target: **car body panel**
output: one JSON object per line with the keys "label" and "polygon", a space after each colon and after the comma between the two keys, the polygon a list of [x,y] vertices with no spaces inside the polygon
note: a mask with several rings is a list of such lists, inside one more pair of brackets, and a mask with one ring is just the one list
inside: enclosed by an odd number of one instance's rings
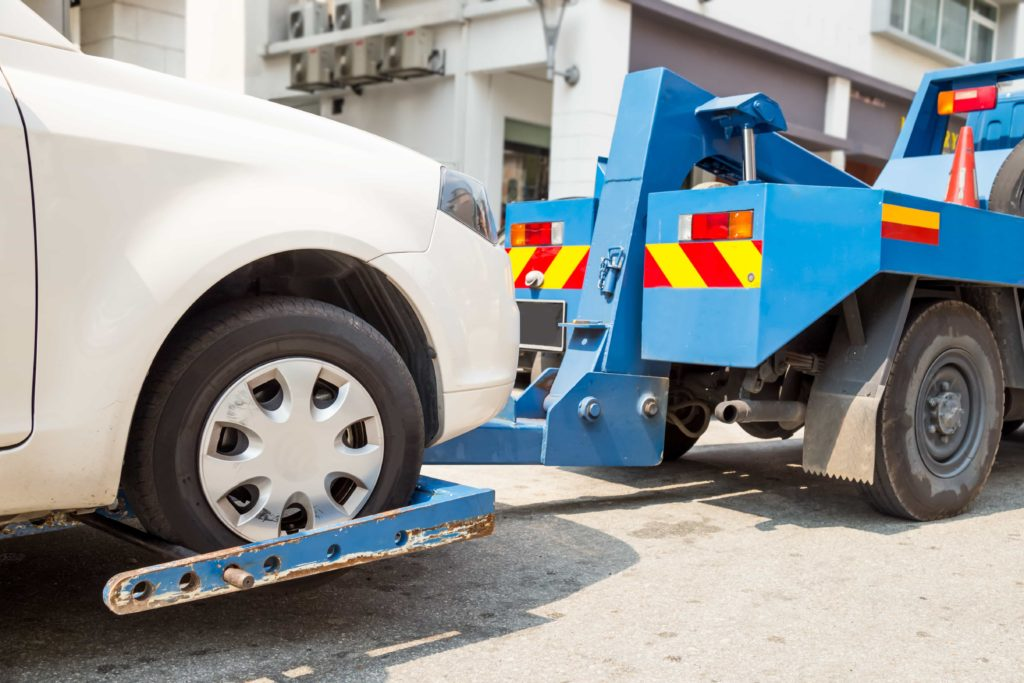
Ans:
{"label": "car body panel", "polygon": [[[203,293],[230,273],[265,256],[304,248],[338,252],[369,262],[386,254],[427,252],[434,235],[441,167],[438,163],[395,144],[341,124],[252,98],[240,97],[132,66],[26,40],[0,38],[0,61],[24,113],[35,184],[39,264],[39,316],[35,432],[24,445],[0,451],[0,515],[103,506],[114,501],[134,406],[153,358],[172,328]],[[412,277],[402,289],[423,321],[482,320],[472,307],[488,297],[455,297],[454,290]],[[507,294],[506,269],[475,279],[482,250],[505,262],[505,252],[457,223],[459,237],[445,257],[454,283],[474,282]],[[505,368],[462,369],[441,343],[431,340],[442,358],[438,380],[446,392],[477,388],[514,374],[514,359],[486,351],[484,365],[501,360]],[[492,334],[472,343],[490,344]],[[493,399],[495,413],[504,400]],[[455,429],[461,421],[449,413]]]}
{"label": "car body panel", "polygon": [[[444,397],[444,429],[437,443],[462,433],[497,414],[513,387],[518,350],[518,309],[514,302],[510,263],[502,246],[489,244],[445,214],[438,212],[431,246],[426,252],[393,254],[377,258],[370,263],[390,278],[417,308],[424,328],[431,331]],[[476,392],[488,396],[498,390],[493,400],[468,399],[460,394]],[[451,267],[452,258],[460,258],[462,268]],[[426,298],[416,296],[421,291],[433,291],[433,296]]]}
{"label": "car body panel", "polygon": [[20,116],[14,98],[0,72],[0,165],[0,248],[0,308],[3,312],[3,323],[0,327],[0,375],[3,379],[3,390],[0,394],[0,447],[16,444],[27,438],[32,430],[32,400],[35,341],[35,252],[30,168]]}

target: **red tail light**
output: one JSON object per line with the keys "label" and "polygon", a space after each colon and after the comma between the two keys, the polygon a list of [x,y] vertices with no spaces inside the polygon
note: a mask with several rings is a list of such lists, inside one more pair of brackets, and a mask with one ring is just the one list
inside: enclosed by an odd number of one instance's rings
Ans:
{"label": "red tail light", "polygon": [[939,115],[945,115],[995,109],[999,92],[995,85],[975,88],[963,89],[939,93],[937,108]]}
{"label": "red tail light", "polygon": [[702,214],[685,214],[679,216],[678,241],[705,240],[750,239],[753,233],[753,210],[748,210]]}
{"label": "red tail light", "polygon": [[511,247],[534,246],[550,246],[563,244],[564,236],[564,221],[551,222],[516,223],[511,225]]}

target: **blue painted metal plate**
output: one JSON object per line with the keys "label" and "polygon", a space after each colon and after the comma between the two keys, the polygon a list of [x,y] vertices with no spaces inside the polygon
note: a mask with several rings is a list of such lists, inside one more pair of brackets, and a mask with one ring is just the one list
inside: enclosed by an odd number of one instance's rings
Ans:
{"label": "blue painted metal plate", "polygon": [[648,245],[678,245],[679,215],[747,210],[754,210],[753,241],[763,244],[759,278],[753,283],[737,276],[735,286],[707,286],[705,282],[684,287],[644,287],[642,348],[643,358],[715,366],[754,367],[823,315],[880,270],[881,190],[753,184],[700,191],[685,191],[651,194],[647,235]]}

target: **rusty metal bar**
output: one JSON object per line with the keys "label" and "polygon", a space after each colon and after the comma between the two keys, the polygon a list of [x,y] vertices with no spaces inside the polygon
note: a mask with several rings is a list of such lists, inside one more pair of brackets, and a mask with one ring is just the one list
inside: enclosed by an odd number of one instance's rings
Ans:
{"label": "rusty metal bar", "polygon": [[493,530],[494,493],[490,490],[473,488],[421,476],[412,504],[399,509],[346,522],[335,526],[194,556],[118,574],[109,580],[104,590],[104,603],[116,614],[129,614],[264,586],[441,546],[490,534]]}

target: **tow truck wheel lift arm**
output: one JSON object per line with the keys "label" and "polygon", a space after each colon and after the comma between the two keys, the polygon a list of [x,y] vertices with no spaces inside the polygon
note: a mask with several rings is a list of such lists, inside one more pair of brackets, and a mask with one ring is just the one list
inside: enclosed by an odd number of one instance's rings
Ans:
{"label": "tow truck wheel lift arm", "polygon": [[[649,466],[659,464],[664,445],[665,415],[669,407],[669,362],[645,359],[641,349],[648,196],[681,189],[688,174],[697,165],[750,182],[755,178],[772,182],[862,188],[866,185],[778,134],[787,127],[779,106],[763,94],[720,98],[663,68],[634,73],[626,78],[604,178],[577,320],[567,323],[569,338],[562,366],[537,379],[497,420],[475,431],[427,451],[425,463],[535,463],[564,466]],[[708,320],[677,321],[681,325],[714,325],[710,315]]]}
{"label": "tow truck wheel lift arm", "polygon": [[256,588],[489,535],[493,530],[494,491],[459,485],[423,476],[419,481],[409,506],[344,522],[337,525],[202,554],[158,540],[124,523],[130,519],[130,513],[91,513],[83,517],[60,515],[45,522],[16,524],[5,527],[0,538],[24,536],[69,528],[80,521],[170,559],[165,563],[124,572],[110,578],[103,591],[104,603],[116,614],[130,614]]}

